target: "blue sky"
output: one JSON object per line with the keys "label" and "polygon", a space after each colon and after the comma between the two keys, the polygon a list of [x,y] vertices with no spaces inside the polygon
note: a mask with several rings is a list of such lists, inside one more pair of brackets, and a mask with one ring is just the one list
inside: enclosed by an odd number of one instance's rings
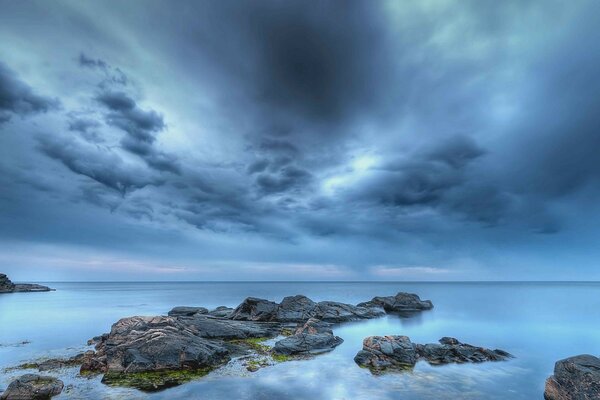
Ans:
{"label": "blue sky", "polygon": [[600,5],[593,1],[442,1],[224,1],[220,2],[112,1],[0,1],[0,270],[19,280],[597,280],[599,222],[600,76]]}

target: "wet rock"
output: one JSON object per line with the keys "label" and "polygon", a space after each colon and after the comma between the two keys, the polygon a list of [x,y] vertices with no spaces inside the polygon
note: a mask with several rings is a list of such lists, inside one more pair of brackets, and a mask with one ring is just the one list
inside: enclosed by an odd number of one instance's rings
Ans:
{"label": "wet rock", "polygon": [[223,318],[227,318],[231,315],[234,310],[235,309],[228,307],[224,306],[220,306],[210,311],[207,314],[216,317]]}
{"label": "wet rock", "polygon": [[298,327],[295,334],[287,337],[275,343],[273,353],[285,355],[310,354],[315,354],[330,351],[343,342],[343,339],[334,335],[328,324],[324,324],[323,322],[313,318],[308,320],[306,323]]}
{"label": "wet rock", "polygon": [[447,337],[440,339],[440,344],[413,344],[407,336],[372,336],[364,339],[362,350],[358,352],[354,359],[357,364],[375,370],[382,370],[390,368],[409,369],[413,367],[417,361],[422,359],[433,365],[474,362],[497,361],[505,360],[513,356],[502,350],[493,350],[462,343],[456,339]]}
{"label": "wet rock", "polygon": [[398,369],[411,368],[417,362],[418,356],[416,352],[416,347],[407,336],[373,336],[363,339],[363,349],[357,353],[354,359],[358,365],[376,370],[381,370],[389,368],[400,368]]}
{"label": "wet rock", "polygon": [[48,399],[61,393],[64,387],[63,382],[55,378],[47,376],[42,376],[34,374],[25,374],[13,381],[3,393],[0,397],[3,400],[37,400]]}
{"label": "wet rock", "polygon": [[55,290],[42,285],[34,284],[16,284],[11,281],[5,274],[0,274],[0,293],[5,293],[28,292],[43,292]]}
{"label": "wet rock", "polygon": [[233,320],[262,321],[273,321],[279,304],[264,299],[249,297],[244,300],[238,307],[234,309],[229,318]]}
{"label": "wet rock", "polygon": [[195,329],[198,335],[204,338],[229,340],[234,339],[261,338],[272,337],[276,336],[280,333],[281,327],[279,324],[275,323],[248,321],[240,321],[221,319],[203,315],[197,315],[191,318],[185,318],[181,320],[186,325]]}
{"label": "wet rock", "polygon": [[412,312],[432,309],[434,304],[429,300],[421,300],[418,295],[410,293],[399,292],[395,296],[375,297],[370,301],[357,304],[360,307],[380,307],[389,313],[397,313]]}
{"label": "wet rock", "polygon": [[218,342],[201,337],[196,329],[183,323],[176,318],[160,316],[156,317],[134,317],[121,319],[113,325],[109,335],[96,345],[96,352],[81,368],[81,372],[105,372],[113,374],[118,373],[123,374],[180,370],[198,370],[215,367],[229,360],[228,351]]}
{"label": "wet rock", "polygon": [[317,303],[305,296],[301,295],[285,297],[280,304],[263,299],[253,298],[248,298],[233,311],[229,318],[236,320],[267,321],[274,321],[283,323],[296,322],[304,322],[311,318],[316,318],[325,321],[338,323],[363,319],[378,318],[386,313],[379,305],[372,305],[365,307],[330,301],[324,301]]}
{"label": "wet rock", "polygon": [[554,370],[554,375],[550,376],[546,381],[544,396],[545,400],[583,400],[600,399],[600,359],[594,356],[584,354],[557,361]]}
{"label": "wet rock", "polygon": [[196,314],[206,314],[208,313],[208,309],[201,307],[200,307],[179,306],[174,308],[168,312],[168,316],[172,316],[174,317],[181,316],[192,316]]}

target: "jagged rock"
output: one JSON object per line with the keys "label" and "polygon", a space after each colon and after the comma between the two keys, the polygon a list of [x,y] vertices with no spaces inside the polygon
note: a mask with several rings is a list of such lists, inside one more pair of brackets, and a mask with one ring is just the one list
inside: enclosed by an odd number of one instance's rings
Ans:
{"label": "jagged rock", "polygon": [[175,307],[168,312],[168,316],[175,316],[173,317],[182,316],[192,316],[196,314],[206,314],[208,313],[208,309],[201,307],[200,307],[199,307],[177,306],[179,307]]}
{"label": "jagged rock", "polygon": [[590,355],[584,354],[557,361],[555,364],[554,375],[550,376],[546,381],[544,396],[545,400],[583,400],[600,399],[600,358]]}
{"label": "jagged rock", "polygon": [[52,377],[33,374],[25,374],[13,381],[3,393],[0,397],[1,400],[37,400],[48,399],[61,393],[64,387],[64,385],[62,381]]}
{"label": "jagged rock", "polygon": [[231,315],[234,310],[235,309],[228,307],[224,306],[220,306],[210,311],[207,314],[216,317],[223,318],[227,318]]}
{"label": "jagged rock", "polygon": [[137,317],[123,318],[113,325],[110,333],[97,344],[94,356],[82,366],[82,372],[134,373],[152,371],[187,370],[203,369],[217,366],[229,360],[228,350],[219,343],[202,337],[194,327],[185,324],[173,317],[157,316],[159,317]]}
{"label": "jagged rock", "polygon": [[372,307],[380,307],[389,313],[397,313],[412,312],[432,309],[434,304],[429,300],[421,300],[418,295],[410,293],[399,292],[395,296],[375,297],[371,300],[367,302],[360,303],[356,306],[369,308]]}
{"label": "jagged rock", "polygon": [[416,347],[407,336],[373,336],[363,339],[363,349],[357,353],[354,359],[357,364],[376,370],[381,370],[389,368],[410,368],[415,365],[418,357],[416,351]]}
{"label": "jagged rock", "polygon": [[276,354],[290,355],[301,354],[315,354],[330,351],[343,342],[343,339],[334,335],[328,324],[322,322],[316,319],[312,318],[302,325],[298,327],[294,335],[285,338],[275,343],[273,350]]}
{"label": "jagged rock", "polygon": [[280,304],[263,299],[253,298],[248,298],[235,309],[229,318],[236,320],[267,321],[272,321],[284,323],[295,322],[304,322],[311,318],[316,318],[325,321],[338,323],[363,319],[377,318],[385,314],[384,310],[380,306],[376,305],[365,307],[330,301],[324,301],[317,303],[305,296],[301,295],[285,297]]}
{"label": "jagged rock", "polygon": [[216,318],[204,315],[197,315],[193,317],[182,319],[182,322],[188,326],[194,328],[199,336],[211,339],[221,339],[225,340],[267,337],[272,337],[276,336],[280,333],[281,327],[279,324],[275,323],[248,321],[239,321]]}
{"label": "jagged rock", "polygon": [[447,337],[440,339],[440,344],[413,344],[407,336],[372,336],[364,339],[362,350],[358,352],[354,359],[357,364],[375,370],[382,370],[390,368],[404,369],[413,367],[418,360],[422,359],[433,365],[456,363],[495,361],[505,360],[513,356],[502,350],[493,350],[462,343],[456,339]]}
{"label": "jagged rock", "polygon": [[11,281],[5,274],[0,274],[0,293],[30,292],[41,292],[50,291],[54,290],[42,285],[34,284],[16,284]]}
{"label": "jagged rock", "polygon": [[262,321],[272,321],[276,315],[278,304],[267,300],[252,297],[248,297],[236,308],[234,309],[229,318],[233,320]]}

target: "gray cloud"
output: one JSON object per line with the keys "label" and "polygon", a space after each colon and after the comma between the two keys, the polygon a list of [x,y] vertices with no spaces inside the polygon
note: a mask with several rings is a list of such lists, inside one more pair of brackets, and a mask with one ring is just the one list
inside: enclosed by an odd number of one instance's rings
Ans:
{"label": "gray cloud", "polygon": [[16,115],[23,116],[38,113],[45,112],[58,106],[58,101],[54,99],[36,94],[30,86],[18,79],[15,73],[2,63],[0,63],[0,123],[8,121],[12,115]]}

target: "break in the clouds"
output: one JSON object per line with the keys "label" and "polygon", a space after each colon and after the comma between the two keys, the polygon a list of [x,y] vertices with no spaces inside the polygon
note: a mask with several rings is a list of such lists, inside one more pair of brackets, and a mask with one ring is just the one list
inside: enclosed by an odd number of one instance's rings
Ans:
{"label": "break in the clouds", "polygon": [[600,34],[597,28],[600,8],[595,1],[551,2],[424,1],[420,2],[355,1],[87,2],[0,2],[0,269],[18,279],[467,279],[596,279],[600,161],[600,114],[596,93],[600,93]]}

